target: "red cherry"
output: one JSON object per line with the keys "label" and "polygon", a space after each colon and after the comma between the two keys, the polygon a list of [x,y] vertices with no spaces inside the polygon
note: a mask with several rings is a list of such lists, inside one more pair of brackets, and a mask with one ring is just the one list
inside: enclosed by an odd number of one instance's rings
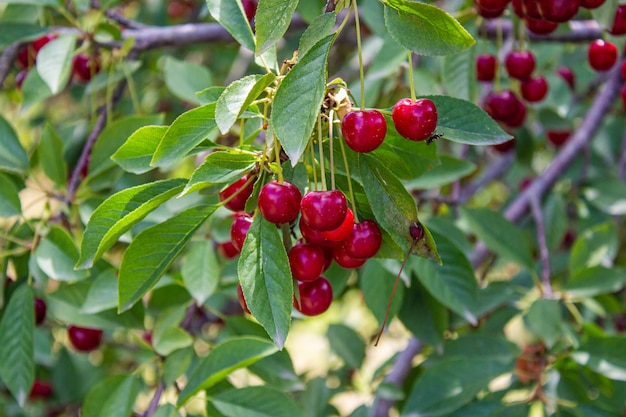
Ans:
{"label": "red cherry", "polygon": [[32,45],[34,50],[36,54],[48,43],[58,37],[58,35],[54,34],[47,34],[33,41]]}
{"label": "red cherry", "polygon": [[258,203],[259,210],[265,219],[272,223],[279,224],[288,223],[296,219],[299,213],[300,203],[302,198],[301,193],[295,184],[285,181],[282,184],[275,180],[273,180],[263,186],[259,194]]}
{"label": "red cherry", "polygon": [[387,127],[385,119],[381,112],[377,110],[357,110],[349,112],[345,115],[341,122],[342,133],[345,141],[350,148],[356,152],[364,153],[372,151],[379,147],[382,143],[385,137],[387,131]]}
{"label": "red cherry", "polygon": [[497,68],[497,60],[495,56],[490,54],[481,54],[476,57],[476,76],[479,81],[492,81],[494,80]]}
{"label": "red cherry", "polygon": [[332,247],[328,246],[319,246],[322,250],[324,254],[325,258],[325,262],[324,266],[323,271],[324,272],[329,269],[332,264],[333,260],[333,252]]}
{"label": "red cherry", "polygon": [[28,70],[22,70],[18,72],[15,78],[16,85],[19,90],[23,89],[22,88],[23,83],[26,78],[28,74]]}
{"label": "red cherry", "polygon": [[534,19],[527,16],[524,20],[527,28],[531,33],[539,35],[546,35],[551,33],[555,31],[558,27],[559,23],[546,20],[542,19]]}
{"label": "red cherry", "polygon": [[321,314],[328,310],[333,298],[332,286],[325,277],[321,276],[317,279],[310,282],[298,282],[298,289],[300,296],[300,302],[299,304],[294,296],[294,307],[303,314],[309,316],[313,316]]}
{"label": "red cherry", "polygon": [[504,124],[512,128],[517,128],[523,125],[526,116],[527,110],[526,105],[518,99],[517,104],[517,110],[511,118],[503,120],[502,121]]}
{"label": "red cherry", "polygon": [[539,9],[539,0],[522,0],[524,15],[523,17],[527,17],[535,19],[543,19]]}
{"label": "red cherry", "polygon": [[615,15],[613,24],[611,28],[608,32],[613,35],[621,35],[626,34],[626,4],[620,4],[617,8]]}
{"label": "red cherry", "polygon": [[288,255],[291,271],[294,278],[300,281],[312,281],[318,278],[324,270],[326,262],[326,258],[321,247],[307,243],[300,243],[291,248]]}
{"label": "red cherry", "polygon": [[409,233],[411,237],[415,240],[420,240],[424,235],[424,229],[421,223],[417,222],[415,222],[410,225],[409,229]]}
{"label": "red cherry", "polygon": [[257,8],[257,4],[256,1],[252,0],[242,0],[242,4],[244,9],[245,14],[248,20],[251,21],[255,16]]}
{"label": "red cherry", "polygon": [[510,77],[522,80],[528,79],[531,75],[535,67],[535,57],[530,51],[510,51],[505,58],[505,66]]}
{"label": "red cherry", "polygon": [[620,71],[621,69],[621,75],[623,80],[626,80],[626,61],[623,61],[621,65]]}
{"label": "red cherry", "polygon": [[474,4],[478,13],[481,17],[489,19],[494,18],[501,16],[506,8],[506,6],[498,9],[488,9],[484,8],[479,0],[474,0]]}
{"label": "red cherry", "polygon": [[482,8],[486,10],[499,10],[507,7],[507,6],[510,1],[511,0],[475,0],[476,5],[477,4]]}
{"label": "red cherry", "polygon": [[568,67],[562,66],[558,68],[557,69],[557,73],[560,77],[564,79],[567,84],[569,85],[572,90],[575,88],[575,78],[574,74],[570,68]]}
{"label": "red cherry", "polygon": [[303,219],[303,217],[301,217],[299,222],[299,226],[302,236],[306,242],[315,244],[319,246],[330,246],[333,242],[327,239],[322,232],[312,229]]}
{"label": "red cherry", "polygon": [[525,13],[523,4],[523,0],[512,0],[512,7],[513,11],[520,19],[525,17]]}
{"label": "red cherry", "polygon": [[581,0],[539,0],[539,9],[543,19],[560,23],[567,22],[576,16],[580,7]]}
{"label": "red cherry", "polygon": [[97,74],[100,70],[100,62],[96,59],[92,59],[88,56],[84,54],[79,54],[74,57],[73,64],[73,74],[77,79],[80,82],[86,83],[92,79],[93,75]]}
{"label": "red cherry", "polygon": [[533,180],[533,178],[529,177],[525,177],[519,182],[518,187],[519,191],[523,191],[527,189],[529,187]]}
{"label": "red cherry", "polygon": [[300,206],[303,221],[312,229],[322,232],[337,229],[343,222],[347,214],[347,201],[345,196],[340,190],[331,190],[327,191],[312,191],[307,193],[302,199]]}
{"label": "red cherry", "polygon": [[30,44],[21,48],[18,53],[16,60],[18,67],[25,69],[30,68],[34,64],[35,60],[35,55],[33,47]]}
{"label": "red cherry", "polygon": [[244,312],[251,314],[246,301],[244,297],[242,288],[241,284],[238,284],[237,289],[238,300],[240,305]]}
{"label": "red cherry", "polygon": [[583,8],[590,9],[594,9],[599,7],[606,2],[604,1],[606,0],[581,0],[581,5]]}
{"label": "red cherry", "polygon": [[29,395],[29,400],[39,400],[37,399],[44,400],[50,398],[53,394],[53,387],[49,382],[36,379],[31,388]]}
{"label": "red cherry", "polygon": [[617,60],[618,52],[616,47],[613,43],[605,41],[602,39],[597,39],[591,43],[588,52],[588,60],[591,67],[597,71],[605,71],[611,68]]}
{"label": "red cherry", "polygon": [[530,102],[536,102],[540,101],[544,99],[548,91],[548,84],[545,78],[540,76],[541,77],[532,77],[527,80],[521,82],[521,87],[522,97],[526,100]]}
{"label": "red cherry", "polygon": [[40,298],[36,297],[34,300],[35,318],[35,324],[38,325],[42,324],[44,321],[46,316],[47,306],[44,300]]}
{"label": "red cherry", "polygon": [[188,17],[192,11],[192,8],[183,1],[174,0],[170,2],[167,6],[167,15],[172,19],[177,20],[181,20]]}
{"label": "red cherry", "polygon": [[226,242],[222,242],[218,244],[218,250],[223,257],[228,260],[235,258],[240,252],[235,246],[232,241],[228,241]]}
{"label": "red cherry", "polygon": [[511,140],[501,143],[502,144],[491,145],[491,148],[499,153],[507,153],[512,150],[515,149],[515,139],[511,139]]}
{"label": "red cherry", "polygon": [[253,220],[252,216],[245,213],[237,213],[234,217],[230,232],[233,245],[238,251],[241,251],[248,231],[251,225]]}
{"label": "red cherry", "polygon": [[497,121],[503,121],[514,117],[519,108],[518,104],[520,101],[513,91],[509,90],[502,90],[499,92],[490,92],[485,99],[485,103],[484,107],[486,112]]}
{"label": "red cherry", "polygon": [[70,325],[67,329],[70,342],[76,350],[84,352],[89,352],[98,348],[102,341],[103,335],[103,331],[99,329],[87,328]]}
{"label": "red cherry", "polygon": [[359,259],[367,259],[373,257],[378,251],[382,243],[382,235],[376,222],[372,220],[365,220],[359,223],[355,223],[352,229],[352,233],[342,242],[347,254],[351,257]]}
{"label": "red cherry", "polygon": [[626,85],[622,86],[620,91],[622,103],[623,103],[624,108],[626,108]]}
{"label": "red cherry", "polygon": [[347,254],[343,242],[338,242],[333,248],[333,258],[337,264],[343,268],[348,269],[353,269],[358,268],[365,264],[366,259],[360,259],[354,258]]}
{"label": "red cherry", "polygon": [[566,143],[572,133],[568,130],[547,130],[546,133],[548,141],[553,144],[557,148],[559,148]]}
{"label": "red cherry", "polygon": [[351,233],[354,222],[354,215],[351,209],[348,207],[346,216],[342,224],[337,228],[333,230],[322,232],[323,236],[330,241],[334,242],[338,242],[343,240]]}
{"label": "red cherry", "polygon": [[252,193],[253,191],[253,183],[252,181],[243,188],[250,176],[246,174],[245,176],[231,184],[219,192],[219,200],[224,201],[236,193],[238,194],[227,202],[224,206],[231,210],[236,212],[245,210],[246,202]]}
{"label": "red cherry", "polygon": [[418,99],[414,102],[409,98],[405,98],[398,101],[394,106],[392,112],[392,119],[395,127],[399,134],[405,138],[415,141],[420,141],[428,139],[435,131],[437,124],[438,116],[435,104],[430,99]]}

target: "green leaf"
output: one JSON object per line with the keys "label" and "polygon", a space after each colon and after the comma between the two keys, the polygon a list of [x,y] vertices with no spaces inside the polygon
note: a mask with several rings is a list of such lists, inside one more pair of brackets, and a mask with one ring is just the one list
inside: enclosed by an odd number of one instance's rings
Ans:
{"label": "green leaf", "polygon": [[114,245],[121,236],[153,210],[178,193],[184,187],[185,179],[171,179],[158,181],[126,189],[114,194],[102,203],[93,213],[87,225],[81,244],[81,255],[76,265],[77,268],[90,268],[94,262],[101,257],[104,252]]}
{"label": "green leaf", "polygon": [[602,265],[606,262],[612,262],[617,253],[619,245],[619,239],[615,225],[611,222],[605,222],[588,229],[577,238],[573,245],[570,253],[569,268],[571,274],[575,274],[582,270],[592,267]]}
{"label": "green leaf", "polygon": [[272,127],[283,148],[291,160],[292,166],[296,164],[302,155],[315,126],[324,96],[326,82],[327,62],[328,55],[335,36],[329,35],[318,42],[304,55],[285,77],[278,88],[274,100],[271,117]]}
{"label": "green leaf", "polygon": [[154,168],[151,164],[152,157],[161,141],[165,135],[169,127],[167,126],[144,126],[135,131],[127,140],[110,158],[126,171],[136,174],[141,174],[149,171]]}
{"label": "green leaf", "polygon": [[242,416],[251,417],[305,417],[304,413],[297,405],[290,396],[280,391],[263,386],[252,386],[226,391],[210,397],[209,400],[225,417],[238,417]]}
{"label": "green leaf", "polygon": [[407,183],[407,188],[414,189],[429,189],[441,187],[452,183],[463,178],[475,171],[476,167],[474,163],[464,160],[458,159],[445,155],[441,155],[440,160],[440,164],[413,180]]}
{"label": "green leaf", "polygon": [[34,301],[31,287],[22,283],[13,293],[6,307],[3,311],[2,320],[0,324],[0,370],[0,377],[13,396],[23,408],[31,389],[35,376],[34,353],[34,328],[35,322],[33,305]]}
{"label": "green leaf", "polygon": [[66,185],[68,176],[68,168],[64,158],[64,146],[63,142],[56,133],[50,123],[46,123],[42,132],[40,142],[37,150],[39,161],[44,172],[57,186],[62,187]]}
{"label": "green leaf", "polygon": [[609,268],[598,266],[589,268],[579,270],[565,283],[564,288],[570,297],[575,298],[580,298],[593,297],[602,294],[607,294],[617,292],[626,285],[626,268],[613,267]]}
{"label": "green leaf", "polygon": [[214,250],[213,242],[210,240],[204,240],[193,244],[189,250],[182,267],[181,272],[184,283],[188,291],[194,298],[199,306],[203,304],[209,296],[213,294],[218,285],[221,273],[221,267]]}
{"label": "green leaf", "polygon": [[163,71],[164,78],[166,85],[172,94],[181,99],[194,104],[199,104],[200,102],[196,94],[197,91],[201,91],[212,84],[212,77],[210,72],[206,67],[187,61],[178,60],[168,55],[165,60]]}
{"label": "green leaf", "polygon": [[43,80],[37,71],[29,70],[27,76],[22,85],[22,108],[27,109],[35,104],[45,100],[46,99],[53,96],[53,94],[47,84]]}
{"label": "green leaf", "polygon": [[221,24],[233,37],[239,43],[251,51],[255,51],[255,45],[256,41],[240,0],[206,0],[207,7],[211,17]]}
{"label": "green leaf", "polygon": [[[369,202],[371,206],[376,220],[381,228],[387,231],[395,242],[404,250],[406,250],[412,245],[413,241],[409,233],[410,224],[418,221],[417,210],[414,198],[408,192],[404,186],[387,167],[382,164],[373,156],[362,154],[359,159],[359,167],[361,179]],[[416,254],[438,260],[437,250],[431,238],[427,237],[418,242],[413,249]]]}
{"label": "green leaf", "polygon": [[443,265],[437,265],[425,259],[414,257],[409,259],[408,266],[418,278],[422,285],[440,302],[467,320],[471,324],[477,324],[477,317],[476,312],[479,294],[479,288],[474,274],[474,270],[466,256],[446,236],[434,233],[433,235],[437,242],[439,254]]}
{"label": "green leaf", "polygon": [[252,222],[242,249],[238,265],[238,272],[245,299],[249,301],[248,306],[252,314],[265,329],[277,346],[282,350],[290,327],[293,298],[292,276],[286,251],[276,225],[268,222],[261,216],[257,214]]}
{"label": "green leaf", "polygon": [[267,340],[251,337],[234,337],[226,340],[218,345],[205,356],[196,366],[189,377],[189,381],[179,396],[178,401],[178,406],[182,406],[194,395],[201,390],[205,390],[226,378],[230,373],[238,369],[249,366],[259,360],[276,352],[277,348],[274,344]]}
{"label": "green leaf", "polygon": [[191,364],[195,356],[192,346],[187,348],[181,349],[173,352],[165,359],[163,367],[163,380],[167,387],[172,386],[176,380],[186,372]]}
{"label": "green leaf", "polygon": [[503,131],[501,127],[486,113],[476,105],[468,101],[446,96],[426,96],[436,105],[438,116],[437,133],[443,134],[446,139],[459,143],[473,145],[486,145],[503,143],[513,138]]}
{"label": "green leaf", "polygon": [[398,314],[399,318],[407,329],[418,339],[440,350],[444,340],[444,332],[448,329],[449,317],[448,311],[444,305],[437,301],[426,289],[419,281],[414,279],[410,291],[405,291],[401,308]]}
{"label": "green leaf", "polygon": [[443,62],[442,79],[445,90],[448,94],[457,98],[473,102],[477,94],[477,86],[475,60],[476,48],[469,48],[460,53],[446,56]]}
{"label": "green leaf", "polygon": [[549,349],[553,347],[556,342],[561,336],[563,332],[563,322],[560,309],[559,302],[555,300],[543,299],[537,299],[531,306],[524,316],[524,322],[526,327],[539,338],[544,341],[546,345]]}
{"label": "green leaf", "polygon": [[86,314],[94,314],[115,308],[118,304],[118,300],[117,287],[118,283],[117,272],[112,268],[110,268],[98,275],[90,286],[82,307],[81,311]]}
{"label": "green leaf", "polygon": [[0,114],[0,171],[4,171],[19,174],[24,174],[29,166],[28,156],[23,148],[15,131],[11,125]]}
{"label": "green leaf", "polygon": [[360,369],[365,357],[365,343],[361,336],[353,329],[347,326],[339,324],[331,324],[328,329],[327,334],[331,350],[335,352],[351,369]]}
{"label": "green leaf", "polygon": [[319,41],[330,34],[334,27],[336,20],[336,15],[333,13],[326,13],[316,17],[307,28],[300,38],[298,50],[299,55],[304,56],[309,50],[314,45]]}
{"label": "green leaf", "polygon": [[231,83],[222,93],[216,103],[215,114],[216,122],[219,129],[222,134],[226,134],[235,122],[248,107],[259,97],[266,87],[274,81],[275,76],[272,72],[264,75],[249,75]]}
{"label": "green leaf", "polygon": [[152,158],[151,165],[158,167],[174,164],[183,158],[196,146],[213,134],[217,132],[217,128],[215,120],[215,103],[210,103],[183,113],[174,121],[165,134],[158,146]]}
{"label": "green leaf", "polygon": [[461,208],[461,214],[468,223],[470,230],[494,252],[510,260],[518,263],[528,268],[532,268],[534,263],[530,247],[526,238],[520,229],[510,222],[500,213],[487,209],[475,209]]}
{"label": "green leaf", "polygon": [[188,347],[192,345],[193,339],[189,333],[181,327],[181,323],[184,319],[187,313],[188,308],[185,304],[180,306],[172,307],[162,311],[158,316],[153,329],[153,345],[156,352],[162,357],[166,357],[176,350]]}
{"label": "green leaf", "polygon": [[50,229],[46,236],[37,247],[34,253],[34,257],[39,267],[45,274],[54,279],[64,281],[77,281],[85,279],[89,277],[89,272],[84,270],[75,270],[74,267],[79,257],[79,253],[74,243],[74,240],[65,230],[55,226]]}
{"label": "green leaf", "polygon": [[[361,288],[366,305],[371,310],[379,325],[383,321],[392,292],[396,276],[385,267],[385,260],[373,259],[367,262],[360,271],[359,280],[359,287]],[[405,290],[404,285],[399,284],[396,289],[389,311],[389,321],[396,315],[401,306]]]}
{"label": "green leaf", "polygon": [[184,195],[215,184],[223,184],[233,182],[241,178],[244,174],[249,172],[253,169],[257,159],[254,155],[243,153],[223,151],[225,152],[213,152],[206,157],[205,162],[194,171],[190,179],[182,193]]}
{"label": "green leaf", "polygon": [[428,4],[406,0],[383,0],[386,6],[384,11],[385,25],[389,33],[396,41],[407,49],[419,55],[449,55],[458,53],[473,45],[475,41],[469,33],[451,15],[436,7]]}
{"label": "green leaf", "polygon": [[[248,370],[264,380],[268,386],[282,390],[286,392],[299,391],[303,390],[304,385],[296,373],[292,361],[286,349],[275,353],[257,362],[249,367]],[[260,327],[263,337],[266,332]]]}
{"label": "green leaf", "polygon": [[36,65],[37,71],[48,86],[54,95],[64,89],[68,83],[71,75],[73,53],[76,47],[76,35],[63,35],[49,42],[38,52],[37,56]]}
{"label": "green leaf", "polygon": [[591,338],[582,344],[579,349],[572,353],[572,357],[577,363],[587,366],[610,379],[622,381],[626,381],[626,357],[624,354],[624,346],[626,346],[626,338],[617,336],[602,338]]}
{"label": "green leaf", "polygon": [[0,31],[0,48],[3,48],[17,41],[34,39],[48,32],[49,28],[38,26],[40,25],[35,25],[23,23],[3,22],[2,25],[2,31]]}
{"label": "green leaf", "polygon": [[130,375],[115,375],[107,377],[99,382],[90,390],[85,399],[82,409],[82,417],[97,417],[114,416],[125,417],[130,415],[133,409],[135,401],[141,389],[142,383],[137,377]]}
{"label": "green leaf", "polygon": [[298,0],[260,0],[257,9],[255,17],[255,29],[257,40],[255,52],[257,56],[261,55],[280,40],[288,29],[298,4]]}
{"label": "green leaf", "polygon": [[14,181],[7,175],[0,172],[0,217],[10,217],[22,214],[21,213],[21,202],[19,196],[19,191]]}
{"label": "green leaf", "polygon": [[161,223],[143,230],[131,243],[123,256],[120,268],[118,289],[119,295],[119,311],[123,312],[131,308],[148,291],[152,288],[191,239],[194,233],[215,210],[217,206],[199,206],[190,208]]}
{"label": "green leaf", "polygon": [[594,206],[608,214],[614,216],[620,216],[626,214],[626,184],[621,180],[614,178],[603,178],[594,182],[584,189],[584,197]]}

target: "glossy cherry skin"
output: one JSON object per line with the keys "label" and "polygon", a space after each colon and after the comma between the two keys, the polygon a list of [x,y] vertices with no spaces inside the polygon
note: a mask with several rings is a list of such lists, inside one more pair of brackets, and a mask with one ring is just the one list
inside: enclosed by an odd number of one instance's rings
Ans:
{"label": "glossy cherry skin", "polygon": [[540,77],[532,77],[526,80],[521,83],[521,89],[522,97],[526,100],[530,102],[537,102],[543,100],[547,94],[548,90],[548,83],[544,77],[538,76]]}
{"label": "glossy cherry skin", "polygon": [[248,20],[251,21],[255,16],[257,8],[257,4],[256,1],[252,0],[242,0],[242,4],[244,9],[244,11]]}
{"label": "glossy cherry skin", "polygon": [[597,71],[605,71],[611,68],[617,60],[618,52],[616,47],[613,43],[602,40],[604,39],[599,39],[592,42],[588,51],[588,60],[591,67]]}
{"label": "glossy cherry skin", "polygon": [[373,257],[378,251],[382,243],[382,235],[376,222],[372,220],[364,220],[359,223],[355,223],[352,229],[352,233],[343,241],[343,245],[347,254],[351,257],[358,259],[367,259]]}
{"label": "glossy cherry skin", "polygon": [[409,233],[411,237],[415,240],[419,240],[423,238],[424,236],[424,229],[421,223],[417,222],[415,222],[410,225],[409,229]]}
{"label": "glossy cherry skin", "polygon": [[312,229],[322,232],[337,229],[343,222],[347,214],[348,205],[345,195],[340,190],[331,190],[327,191],[312,191],[307,193],[302,199],[300,206],[303,221]]}
{"label": "glossy cherry skin", "polygon": [[386,120],[380,111],[376,110],[356,110],[347,113],[341,121],[341,128],[344,140],[349,147],[356,152],[363,153],[370,152],[376,149],[383,143],[387,130]]}
{"label": "glossy cherry skin", "polygon": [[321,232],[311,228],[301,217],[299,221],[299,226],[302,237],[306,242],[315,244],[319,246],[332,246],[333,242],[329,240],[324,236],[324,232]]}
{"label": "glossy cherry skin", "polygon": [[474,0],[474,4],[479,15],[484,18],[489,19],[496,18],[500,16],[505,12],[506,6],[501,8],[495,9],[488,9],[482,6],[482,2],[478,0]]}
{"label": "glossy cherry skin", "polygon": [[572,90],[575,88],[575,76],[571,69],[570,68],[565,66],[560,66],[562,67],[557,68],[557,73],[569,86]]}
{"label": "glossy cherry skin", "polygon": [[34,64],[35,60],[35,56],[34,51],[31,45],[27,45],[19,50],[16,59],[16,63],[19,68],[25,69],[30,68]]}
{"label": "glossy cherry skin", "polygon": [[29,396],[29,400],[35,400],[39,399],[43,400],[52,397],[53,393],[53,387],[49,382],[37,379],[36,379],[33,384],[30,391]]}
{"label": "glossy cherry skin", "polygon": [[529,17],[535,19],[542,19],[542,17],[539,8],[539,4],[540,0],[522,0],[523,7],[524,13],[524,17]]}
{"label": "glossy cherry skin", "polygon": [[505,66],[509,75],[513,78],[521,80],[529,79],[535,67],[535,57],[530,51],[512,51],[505,57]]}
{"label": "glossy cherry skin", "polygon": [[347,254],[344,246],[343,242],[339,242],[333,247],[332,252],[333,258],[337,264],[343,268],[348,269],[353,269],[358,268],[364,265],[367,259],[360,259],[354,258]]}
{"label": "glossy cherry skin", "polygon": [[604,1],[606,0],[581,0],[581,7],[588,9],[594,9],[599,7],[606,2]]}
{"label": "glossy cherry skin", "polygon": [[497,68],[497,60],[495,56],[490,54],[481,54],[476,57],[476,76],[479,81],[483,81],[488,82],[494,80]]}
{"label": "glossy cherry skin", "polygon": [[265,219],[272,223],[279,224],[288,223],[296,219],[299,212],[302,196],[298,187],[291,183],[286,181],[280,184],[277,180],[272,180],[263,186],[259,194],[258,201],[258,206],[261,213]]}
{"label": "glossy cherry skin", "polygon": [[541,19],[534,19],[527,16],[524,20],[527,28],[531,33],[539,35],[546,35],[551,33],[555,31],[558,27],[559,23]]}
{"label": "glossy cherry skin", "polygon": [[33,41],[32,44],[35,53],[38,53],[46,44],[55,39],[59,36],[55,34],[47,34]]}
{"label": "glossy cherry skin", "polygon": [[253,217],[245,213],[238,213],[234,216],[230,231],[232,244],[239,251],[241,251],[247,234],[250,227],[253,221]]}
{"label": "glossy cherry skin", "polygon": [[241,284],[238,284],[237,289],[238,300],[241,307],[243,311],[249,314],[251,314],[246,301],[244,297],[242,288]]}
{"label": "glossy cherry skin", "polygon": [[321,314],[328,310],[333,298],[332,286],[325,277],[321,276],[317,279],[310,282],[298,282],[298,289],[300,297],[300,304],[294,296],[294,307],[303,314],[309,316],[313,316]]}
{"label": "glossy cherry skin", "polygon": [[69,325],[67,329],[69,339],[73,347],[78,351],[87,352],[93,351],[99,347],[103,338],[103,331],[99,329],[87,328]]}
{"label": "glossy cherry skin", "polygon": [[547,130],[546,135],[549,142],[557,148],[559,148],[565,144],[569,138],[572,133],[568,130]]}
{"label": "glossy cherry skin", "polygon": [[354,222],[354,215],[351,209],[348,207],[346,216],[344,220],[340,226],[336,229],[320,233],[328,240],[332,242],[338,242],[343,240],[351,233]]}
{"label": "glossy cherry skin", "polygon": [[577,15],[582,0],[539,0],[539,9],[542,16],[545,20],[561,23],[569,21]]}
{"label": "glossy cherry skin", "polygon": [[514,117],[519,108],[518,104],[519,100],[517,96],[510,90],[502,90],[499,92],[493,92],[487,95],[484,107],[485,111],[493,118],[497,121],[503,121]]}
{"label": "glossy cherry skin", "polygon": [[37,296],[34,300],[35,318],[35,323],[37,326],[43,323],[45,319],[47,310],[47,306],[44,300],[38,297]]}
{"label": "glossy cherry skin", "polygon": [[515,139],[511,139],[511,140],[504,142],[500,144],[492,145],[491,146],[492,149],[499,153],[507,153],[515,149]]}
{"label": "glossy cherry skin", "polygon": [[501,121],[505,124],[505,125],[512,128],[516,128],[521,127],[524,123],[526,117],[527,111],[526,105],[522,101],[518,100],[517,103],[517,109],[513,116],[510,118]]}
{"label": "glossy cherry skin", "polygon": [[250,175],[246,175],[228,186],[219,192],[219,200],[224,201],[228,198],[237,193],[232,199],[227,202],[224,206],[229,209],[236,212],[245,210],[246,202],[252,193],[253,191],[253,182],[251,181],[246,185]]}
{"label": "glossy cherry skin", "polygon": [[392,119],[395,127],[399,134],[405,138],[415,141],[422,141],[430,138],[435,131],[437,124],[438,116],[435,104],[430,99],[419,99],[413,101],[409,98],[405,98],[398,101],[394,106],[392,112]]}
{"label": "glossy cherry skin", "polygon": [[79,82],[86,83],[92,79],[93,75],[97,74],[100,70],[100,65],[97,59],[92,59],[88,56],[84,54],[79,54],[74,57],[73,64],[73,74]]}
{"label": "glossy cherry skin", "polygon": [[607,31],[613,35],[621,35],[626,34],[626,4],[620,4],[617,8],[613,24],[611,29]]}
{"label": "glossy cherry skin", "polygon": [[235,258],[240,252],[235,246],[232,241],[228,241],[226,242],[222,242],[217,245],[218,250],[221,255],[226,259],[229,260]]}
{"label": "glossy cherry skin", "polygon": [[288,255],[291,271],[294,278],[300,281],[312,281],[318,278],[324,270],[326,259],[324,252],[321,247],[307,243],[299,243],[291,248]]}

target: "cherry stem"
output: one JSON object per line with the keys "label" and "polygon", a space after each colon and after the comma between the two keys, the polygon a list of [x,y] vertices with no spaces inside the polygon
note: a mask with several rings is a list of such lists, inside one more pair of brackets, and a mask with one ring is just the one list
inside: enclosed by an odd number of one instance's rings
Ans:
{"label": "cherry stem", "polygon": [[352,3],[355,19],[356,36],[357,44],[357,51],[359,62],[360,88],[360,110],[365,110],[365,97],[364,76],[364,72],[362,52],[360,23],[359,19],[359,15],[357,5],[357,0],[354,0]]}
{"label": "cherry stem", "polygon": [[322,190],[325,191],[327,190],[325,175],[325,168],[324,159],[322,135],[322,123],[321,116],[318,120],[318,141],[320,158],[320,166],[321,176]]}
{"label": "cherry stem", "polygon": [[218,206],[224,206],[229,202],[234,199],[237,195],[244,191],[248,186],[249,185],[256,180],[256,176],[255,175],[251,175],[241,187],[239,188],[232,194],[219,203]]}
{"label": "cherry stem", "polygon": [[408,51],[409,75],[410,94],[412,102],[416,101],[415,87],[414,83],[413,68],[413,55],[411,51]]}
{"label": "cherry stem", "polygon": [[401,267],[396,277],[388,303],[385,313],[384,319],[376,339],[374,346],[377,346],[382,335],[384,331],[388,318],[399,280],[407,262],[410,255],[413,250],[418,239],[413,239],[413,240],[402,263]]}
{"label": "cherry stem", "polygon": [[329,113],[329,148],[330,156],[329,154],[330,164],[330,169],[331,189],[334,190],[335,188],[335,174],[334,170],[335,168],[334,161],[333,138],[334,111],[331,109]]}
{"label": "cherry stem", "polygon": [[308,147],[310,155],[312,167],[313,177],[314,190],[317,191],[318,184],[317,177],[317,172],[315,164],[315,155],[314,150],[312,145],[309,145]]}
{"label": "cherry stem", "polygon": [[350,204],[351,204],[353,213],[355,217],[355,221],[358,222],[357,212],[352,184],[351,180],[350,171],[348,163],[344,145],[342,140],[338,140],[341,150],[347,178],[349,192]]}
{"label": "cherry stem", "polygon": [[281,146],[274,132],[273,134],[274,148],[275,158],[277,165],[277,173],[278,181],[281,185],[284,181],[284,179],[282,173],[282,167],[280,157],[280,152]]}

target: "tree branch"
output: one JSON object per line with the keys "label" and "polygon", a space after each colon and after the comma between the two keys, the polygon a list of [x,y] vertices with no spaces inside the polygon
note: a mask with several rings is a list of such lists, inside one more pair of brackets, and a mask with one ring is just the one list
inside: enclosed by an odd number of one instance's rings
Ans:
{"label": "tree branch", "polygon": [[[563,42],[582,43],[591,41],[602,37],[603,33],[601,28],[598,23],[592,20],[587,20],[583,21],[569,21],[570,33],[560,34],[537,35],[527,31],[530,40],[544,42]],[[513,35],[513,24],[511,20],[505,19],[489,19],[479,29],[479,35],[492,39],[496,39],[499,25],[502,27],[502,36],[509,37]]]}
{"label": "tree branch", "polygon": [[541,269],[541,278],[543,285],[543,296],[547,298],[552,298],[551,275],[550,256],[547,242],[546,233],[545,221],[543,213],[541,209],[540,198],[534,195],[530,197],[530,206],[536,227],[536,233],[539,249],[542,268]]}
{"label": "tree branch", "polygon": [[[412,359],[423,350],[424,346],[422,342],[415,338],[411,338],[408,343],[406,348],[398,356],[391,370],[384,379],[384,383],[394,384],[399,386],[403,383],[411,368]],[[388,417],[390,409],[394,406],[395,400],[377,396],[374,402],[371,417]]]}
{"label": "tree branch", "polygon": [[150,403],[148,408],[144,414],[143,413],[143,417],[152,417],[155,413],[165,388],[165,383],[161,380],[157,389]]}

